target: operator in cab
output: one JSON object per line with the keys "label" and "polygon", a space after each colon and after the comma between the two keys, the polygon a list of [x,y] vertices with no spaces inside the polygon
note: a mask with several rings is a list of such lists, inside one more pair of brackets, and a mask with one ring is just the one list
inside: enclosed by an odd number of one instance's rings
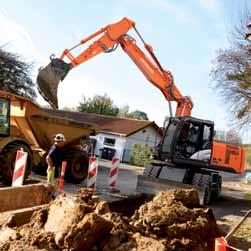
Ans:
{"label": "operator in cab", "polygon": [[56,178],[58,178],[60,171],[61,166],[64,159],[63,149],[62,149],[65,144],[66,140],[64,135],[61,133],[58,134],[54,136],[54,142],[50,149],[48,154],[46,157],[46,161],[48,166],[47,171],[47,182],[51,184],[56,185]]}

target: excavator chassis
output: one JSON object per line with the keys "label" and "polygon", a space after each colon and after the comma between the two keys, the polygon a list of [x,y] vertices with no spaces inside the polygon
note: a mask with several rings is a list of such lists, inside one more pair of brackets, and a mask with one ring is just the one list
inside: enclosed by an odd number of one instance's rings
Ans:
{"label": "excavator chassis", "polygon": [[137,186],[137,192],[150,195],[154,195],[161,191],[178,188],[192,189],[196,189],[198,193],[200,200],[200,204],[205,205],[209,204],[214,200],[218,198],[221,190],[221,176],[217,172],[201,169],[196,170],[192,174],[190,168],[179,168],[172,166],[150,165],[145,168],[143,175],[138,175]]}

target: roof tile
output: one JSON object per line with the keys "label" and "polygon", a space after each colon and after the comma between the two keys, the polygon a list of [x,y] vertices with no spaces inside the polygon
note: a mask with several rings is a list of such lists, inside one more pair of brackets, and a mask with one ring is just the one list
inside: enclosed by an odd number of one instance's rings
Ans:
{"label": "roof tile", "polygon": [[53,116],[64,117],[75,120],[80,122],[94,124],[98,126],[100,131],[111,133],[122,134],[126,136],[128,136],[150,125],[154,127],[159,131],[160,131],[159,127],[152,121],[140,120],[124,118],[121,118],[110,116],[94,114],[81,112],[76,112],[59,110],[45,109],[49,114]]}

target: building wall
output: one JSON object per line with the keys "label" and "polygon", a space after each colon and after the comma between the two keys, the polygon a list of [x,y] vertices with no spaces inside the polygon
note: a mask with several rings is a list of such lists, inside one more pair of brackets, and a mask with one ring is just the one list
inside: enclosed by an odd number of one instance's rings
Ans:
{"label": "building wall", "polygon": [[[95,153],[96,156],[101,156],[101,149],[105,148],[103,147],[108,147],[114,149],[116,149],[115,156],[116,157],[121,158],[121,157],[123,153],[124,147],[126,140],[127,139],[123,136],[118,135],[114,134],[104,133],[99,133],[99,134],[95,136],[91,136],[91,137],[96,139],[97,141],[94,153]],[[105,140],[105,138],[114,139],[115,139],[115,145],[113,146],[104,144]]]}
{"label": "building wall", "polygon": [[[99,134],[95,136],[91,136],[91,137],[96,139],[97,141],[94,153],[95,153],[96,156],[101,156],[101,151],[104,147],[108,147],[114,149],[116,149],[115,157],[123,158],[124,163],[125,162],[129,162],[131,157],[131,150],[133,145],[136,144],[145,144],[151,147],[153,147],[159,143],[161,139],[161,136],[157,133],[156,129],[151,126],[149,126],[131,135],[126,138],[126,137],[114,134],[106,133],[99,133]],[[104,144],[105,140],[105,138],[114,139],[115,141],[115,145],[113,146]]]}
{"label": "building wall", "polygon": [[156,129],[151,126],[149,126],[127,137],[124,150],[124,156],[123,160],[126,162],[129,162],[131,157],[131,150],[134,144],[144,144],[150,147],[154,147],[155,146],[160,142],[161,138],[161,137],[157,131],[156,130]]}

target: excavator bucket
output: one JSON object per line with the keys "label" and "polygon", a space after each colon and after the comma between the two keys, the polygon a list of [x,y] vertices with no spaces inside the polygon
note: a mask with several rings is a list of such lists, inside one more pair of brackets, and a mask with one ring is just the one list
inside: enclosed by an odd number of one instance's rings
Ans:
{"label": "excavator bucket", "polygon": [[58,107],[58,101],[57,94],[59,82],[63,80],[69,71],[72,67],[71,64],[66,63],[62,60],[58,58],[53,58],[49,64],[45,67],[40,69],[37,78],[37,86],[38,90],[41,95],[52,107],[52,108],[57,109]]}

